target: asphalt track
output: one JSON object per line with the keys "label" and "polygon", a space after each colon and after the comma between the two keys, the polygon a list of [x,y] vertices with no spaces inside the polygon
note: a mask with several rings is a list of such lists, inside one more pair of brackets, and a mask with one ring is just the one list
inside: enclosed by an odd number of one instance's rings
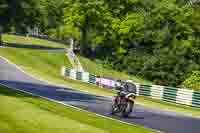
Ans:
{"label": "asphalt track", "polygon": [[61,87],[44,82],[33,78],[25,74],[18,69],[12,64],[9,63],[1,58],[0,59],[0,83],[10,87],[16,88],[27,92],[61,102],[93,112],[106,116],[121,120],[127,122],[140,125],[157,130],[162,132],[171,133],[200,133],[200,119],[187,116],[183,114],[176,113],[172,112],[153,109],[148,108],[140,105],[136,105],[134,111],[129,118],[123,119],[118,116],[112,116],[108,113],[110,113],[110,107],[112,99],[107,97],[93,95],[79,91],[73,90],[66,87],[66,88]]}

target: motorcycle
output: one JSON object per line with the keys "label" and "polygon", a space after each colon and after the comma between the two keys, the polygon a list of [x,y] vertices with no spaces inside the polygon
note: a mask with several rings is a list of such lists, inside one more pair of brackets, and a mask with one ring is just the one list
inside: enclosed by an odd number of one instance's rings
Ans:
{"label": "motorcycle", "polygon": [[137,96],[133,93],[129,93],[127,94],[123,95],[125,96],[116,96],[112,104],[112,109],[111,114],[114,115],[120,113],[122,117],[128,117],[129,115],[130,114],[131,114],[133,109],[136,97]]}

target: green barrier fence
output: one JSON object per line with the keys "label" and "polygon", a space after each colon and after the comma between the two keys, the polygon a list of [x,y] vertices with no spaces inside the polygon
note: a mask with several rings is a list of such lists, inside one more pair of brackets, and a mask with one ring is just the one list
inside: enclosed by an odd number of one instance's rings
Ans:
{"label": "green barrier fence", "polygon": [[[137,85],[137,91],[140,97],[141,96],[146,96],[158,99],[169,102],[174,103],[189,105],[195,107],[200,107],[200,91],[196,91],[184,89],[182,89],[171,87],[165,86],[151,85],[147,85],[136,83]],[[75,70],[72,69],[62,68],[61,72],[62,76],[66,76],[70,78],[75,80],[79,80],[87,83],[96,84],[96,75],[91,74],[87,72],[79,72]]]}
{"label": "green barrier fence", "polygon": [[70,71],[71,70],[67,69],[65,71],[65,76],[70,76]]}
{"label": "green barrier fence", "polygon": [[192,102],[192,106],[196,107],[200,107],[200,92],[194,91],[193,93]]}
{"label": "green barrier fence", "polygon": [[176,103],[177,89],[175,88],[169,87],[165,87],[164,89],[163,96],[163,100],[166,101],[172,102]]}
{"label": "green barrier fence", "polygon": [[149,85],[140,85],[139,94],[140,95],[147,96],[151,96],[151,86]]}
{"label": "green barrier fence", "polygon": [[82,72],[77,72],[76,75],[76,79],[78,80],[82,80]]}
{"label": "green barrier fence", "polygon": [[90,74],[89,77],[89,83],[96,84],[96,75],[94,75]]}

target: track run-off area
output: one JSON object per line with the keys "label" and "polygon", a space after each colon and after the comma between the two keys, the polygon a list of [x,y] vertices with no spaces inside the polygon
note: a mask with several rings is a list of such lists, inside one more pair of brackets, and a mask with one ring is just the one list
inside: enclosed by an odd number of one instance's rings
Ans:
{"label": "track run-off area", "polygon": [[183,114],[173,112],[154,109],[149,108],[136,104],[133,112],[130,117],[125,119],[117,116],[110,115],[111,104],[112,102],[112,98],[108,97],[94,95],[87,93],[71,89],[67,87],[63,87],[35,79],[28,75],[23,72],[19,69],[13,64],[9,62],[2,58],[0,58],[0,84],[6,85],[10,88],[16,89],[39,96],[54,100],[60,103],[68,104],[81,109],[99,114],[104,116],[113,118],[122,121],[134,124],[142,125],[142,126],[160,131],[160,132],[173,133],[200,133],[200,119],[198,118],[190,117]]}

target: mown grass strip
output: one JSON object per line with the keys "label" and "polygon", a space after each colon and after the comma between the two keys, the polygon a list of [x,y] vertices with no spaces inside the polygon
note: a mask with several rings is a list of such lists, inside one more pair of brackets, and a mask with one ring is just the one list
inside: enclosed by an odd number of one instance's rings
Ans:
{"label": "mown grass strip", "polygon": [[10,43],[15,43],[21,45],[19,44],[28,45],[38,45],[51,47],[62,48],[66,47],[67,46],[59,43],[54,42],[41,39],[30,37],[19,36],[4,34],[2,37],[3,42]]}

